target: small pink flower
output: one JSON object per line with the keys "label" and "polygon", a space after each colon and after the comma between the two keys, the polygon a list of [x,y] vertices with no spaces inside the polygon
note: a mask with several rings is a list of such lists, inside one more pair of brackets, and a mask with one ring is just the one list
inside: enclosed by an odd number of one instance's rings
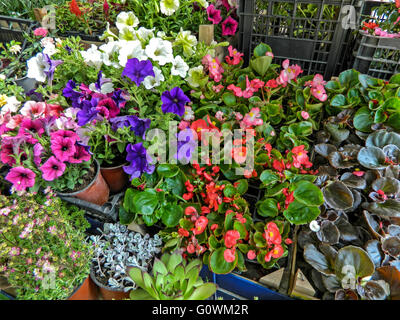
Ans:
{"label": "small pink flower", "polygon": [[224,115],[225,114],[221,111],[219,111],[215,114],[215,118],[222,122],[225,120]]}
{"label": "small pink flower", "polygon": [[274,58],[274,54],[271,52],[265,52],[267,53],[264,55],[269,56],[273,58]]}
{"label": "small pink flower", "polygon": [[308,112],[304,111],[302,111],[301,114],[302,118],[306,120],[309,119],[310,116]]}
{"label": "small pink flower", "polygon": [[236,87],[235,85],[231,84],[226,88],[229,90],[233,91],[234,95],[237,97],[242,97],[243,95],[243,93],[240,87]]}
{"label": "small pink flower", "polygon": [[9,253],[10,256],[18,256],[20,253],[20,248],[16,247],[12,247]]}
{"label": "small pink flower", "polygon": [[217,93],[219,93],[223,88],[224,90],[224,86],[220,84],[221,85],[214,86],[213,84],[212,89]]}
{"label": "small pink flower", "polygon": [[231,46],[228,47],[229,54],[230,55],[225,57],[226,62],[230,65],[236,65],[240,63],[244,54],[239,52]]}
{"label": "small pink flower", "polygon": [[326,101],[327,99],[327,95],[325,89],[323,85],[318,85],[312,88],[311,89],[311,94],[316,98],[322,102]]}
{"label": "small pink flower", "polygon": [[234,262],[236,258],[235,253],[236,252],[232,249],[226,249],[224,252],[224,258],[226,262],[230,263]]}
{"label": "small pink flower", "polygon": [[187,128],[190,124],[190,122],[182,120],[179,124],[178,127],[180,130],[183,130]]}
{"label": "small pink flower", "polygon": [[256,258],[256,255],[254,251],[253,250],[249,250],[247,254],[247,258],[250,260],[252,260]]}
{"label": "small pink flower", "polygon": [[45,28],[39,27],[41,28],[36,28],[33,33],[34,33],[35,37],[36,36],[46,37],[48,33],[47,29]]}
{"label": "small pink flower", "polygon": [[360,177],[362,177],[365,173],[366,172],[362,171],[355,169],[357,170],[353,171],[353,175]]}

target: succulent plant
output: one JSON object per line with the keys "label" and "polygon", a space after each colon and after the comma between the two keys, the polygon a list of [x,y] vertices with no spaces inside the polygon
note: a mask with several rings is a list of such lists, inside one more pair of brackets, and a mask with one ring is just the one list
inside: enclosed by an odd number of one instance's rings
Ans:
{"label": "succulent plant", "polygon": [[[316,162],[320,164],[318,177],[316,183],[322,190],[325,202],[321,214],[309,227],[303,228],[299,235],[299,244],[304,250],[303,255],[307,263],[313,267],[312,277],[317,288],[324,293],[324,298],[347,299],[397,299],[399,295],[396,285],[400,284],[400,182],[399,165],[400,135],[386,130],[378,130],[365,137],[365,141],[351,133],[346,141],[339,142],[328,135],[320,133],[318,137],[326,137],[314,148],[318,158]],[[348,279],[352,279],[353,283],[349,286]],[[393,278],[387,275],[392,274]]]}
{"label": "succulent plant", "polygon": [[199,275],[202,265],[201,259],[194,259],[188,263],[182,257],[180,253],[176,252],[171,254],[165,252],[160,259],[155,259],[151,274],[142,270],[140,267],[131,267],[128,273],[135,284],[140,287],[130,292],[130,298],[134,300],[202,300],[209,298],[216,290],[216,285],[213,283],[204,283]]}
{"label": "succulent plant", "polygon": [[162,243],[161,239],[157,234],[152,239],[148,233],[144,236],[138,233],[128,230],[126,226],[118,224],[104,223],[104,230],[100,236],[91,236],[90,238],[93,242],[95,249],[93,261],[93,266],[96,277],[106,279],[108,287],[115,289],[124,289],[126,292],[135,288],[135,284],[127,274],[127,268],[135,266],[143,270],[147,270],[153,257],[161,251]]}

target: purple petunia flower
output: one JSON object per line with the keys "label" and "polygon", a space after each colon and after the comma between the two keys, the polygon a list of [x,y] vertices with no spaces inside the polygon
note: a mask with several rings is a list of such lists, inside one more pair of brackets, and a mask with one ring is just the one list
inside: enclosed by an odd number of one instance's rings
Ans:
{"label": "purple petunia flower", "polygon": [[151,61],[149,60],[140,61],[136,58],[133,58],[128,60],[126,65],[121,75],[121,77],[126,76],[136,83],[136,84],[139,88],[140,85],[147,76],[151,76],[155,77],[155,75]]}
{"label": "purple petunia flower", "polygon": [[44,54],[45,59],[48,66],[44,71],[44,72],[47,76],[48,80],[48,83],[51,84],[53,79],[55,70],[57,66],[63,63],[63,61],[61,60],[51,60],[51,58],[46,54]]}
{"label": "purple petunia flower", "polygon": [[52,181],[61,176],[62,176],[66,168],[66,165],[53,156],[51,156],[40,168],[40,169],[43,173],[42,178],[47,181]]}
{"label": "purple petunia flower", "polygon": [[119,89],[114,91],[111,98],[112,98],[119,108],[121,108],[125,107],[126,101],[127,101],[126,94],[123,90]]}
{"label": "purple petunia flower", "polygon": [[134,131],[135,134],[143,139],[145,139],[145,134],[146,130],[150,127],[151,120],[149,119],[143,119],[139,118],[136,116],[130,116],[128,119],[129,122],[131,127],[130,131]]}
{"label": "purple petunia flower", "polygon": [[127,166],[123,167],[124,171],[131,176],[129,180],[140,177],[144,173],[152,174],[155,169],[155,165],[151,165],[150,162],[152,161],[151,157],[147,154],[146,150],[141,142],[136,144],[127,144],[126,150],[128,154],[126,160],[131,163]]}
{"label": "purple petunia flower", "polygon": [[32,170],[19,166],[20,167],[15,167],[11,169],[5,178],[7,181],[11,182],[17,191],[22,191],[27,189],[25,188],[33,187],[35,183],[35,179],[36,175]]}
{"label": "purple petunia flower", "polygon": [[113,131],[117,131],[118,128],[129,127],[130,125],[130,123],[129,118],[134,116],[120,116],[113,118],[109,119],[110,124],[111,122],[111,127]]}
{"label": "purple petunia flower", "polygon": [[79,92],[75,90],[76,86],[76,84],[73,80],[69,80],[67,83],[66,87],[63,90],[63,96],[70,99],[72,101],[72,105],[75,109],[76,108],[80,107],[80,98],[83,97],[83,93]]}
{"label": "purple petunia flower", "polygon": [[175,87],[170,91],[164,91],[161,97],[162,103],[162,109],[163,113],[172,113],[176,114],[181,117],[184,115],[185,111],[185,104],[190,102],[190,100],[179,87]]}
{"label": "purple petunia flower", "polygon": [[98,113],[99,113],[99,110],[95,110],[98,104],[98,99],[94,98],[93,98],[89,101],[90,100],[85,100],[82,102],[82,106],[80,111],[78,111],[77,116],[77,122],[79,126],[83,126],[96,118]]}
{"label": "purple petunia flower", "polygon": [[192,157],[193,152],[197,146],[197,142],[195,136],[197,136],[197,134],[194,130],[186,128],[178,133],[177,136],[178,139],[177,144],[177,153],[174,157],[179,160],[183,164],[188,164],[190,161]]}

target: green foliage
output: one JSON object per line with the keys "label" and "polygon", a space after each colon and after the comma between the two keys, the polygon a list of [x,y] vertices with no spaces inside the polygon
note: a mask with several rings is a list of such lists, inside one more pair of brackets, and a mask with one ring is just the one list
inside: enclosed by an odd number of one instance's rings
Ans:
{"label": "green foliage", "polygon": [[180,253],[164,253],[160,259],[156,258],[153,267],[152,273],[143,272],[140,268],[136,267],[130,268],[129,273],[131,278],[139,288],[130,292],[130,297],[133,300],[205,300],[215,293],[216,289],[216,285],[212,283],[204,283],[199,275],[202,265],[201,260],[197,259],[191,261],[187,263]]}

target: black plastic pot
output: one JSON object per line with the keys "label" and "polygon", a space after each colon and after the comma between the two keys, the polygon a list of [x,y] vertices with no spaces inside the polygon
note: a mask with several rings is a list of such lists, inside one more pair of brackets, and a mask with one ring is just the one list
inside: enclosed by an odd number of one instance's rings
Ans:
{"label": "black plastic pot", "polygon": [[18,79],[14,80],[14,81],[16,84],[24,89],[25,94],[32,90],[36,89],[38,84],[38,83],[35,79],[29,78],[25,76],[25,77]]}
{"label": "black plastic pot", "polygon": [[38,25],[35,21],[31,20],[16,18],[5,16],[0,15],[0,42],[7,43],[13,40],[23,43],[25,39],[23,35],[25,32],[30,33],[33,28]]}

